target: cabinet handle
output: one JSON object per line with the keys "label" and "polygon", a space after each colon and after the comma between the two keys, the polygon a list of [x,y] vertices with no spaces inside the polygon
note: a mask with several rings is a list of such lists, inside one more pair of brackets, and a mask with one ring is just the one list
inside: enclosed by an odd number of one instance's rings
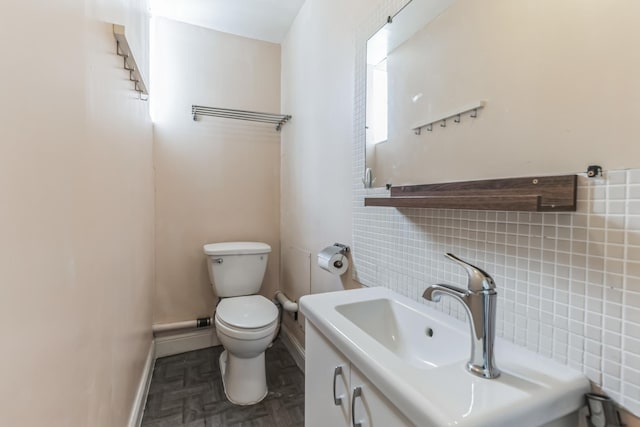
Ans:
{"label": "cabinet handle", "polygon": [[340,396],[336,396],[336,387],[337,377],[338,375],[342,375],[342,366],[338,366],[334,369],[333,382],[333,393],[334,405],[337,406],[341,406],[342,402],[342,395]]}
{"label": "cabinet handle", "polygon": [[356,399],[357,397],[361,397],[362,391],[361,387],[360,386],[353,388],[353,391],[351,405],[352,426],[355,427],[362,427],[362,423],[360,421],[356,423],[355,418],[355,405]]}

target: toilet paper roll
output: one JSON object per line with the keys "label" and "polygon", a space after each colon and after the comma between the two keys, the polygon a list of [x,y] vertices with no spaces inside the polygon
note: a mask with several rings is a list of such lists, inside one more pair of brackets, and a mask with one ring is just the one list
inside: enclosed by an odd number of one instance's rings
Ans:
{"label": "toilet paper roll", "polygon": [[335,246],[330,246],[322,250],[318,255],[318,266],[323,269],[335,275],[342,275],[347,271],[349,264],[348,258],[341,252],[342,248]]}

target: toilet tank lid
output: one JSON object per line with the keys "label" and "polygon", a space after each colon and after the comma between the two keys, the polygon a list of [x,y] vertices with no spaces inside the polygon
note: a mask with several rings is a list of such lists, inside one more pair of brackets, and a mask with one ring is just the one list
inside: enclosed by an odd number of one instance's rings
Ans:
{"label": "toilet tank lid", "polygon": [[260,242],[223,242],[204,245],[204,251],[206,255],[211,255],[218,256],[222,255],[251,254],[266,254],[271,252],[271,248],[268,244]]}

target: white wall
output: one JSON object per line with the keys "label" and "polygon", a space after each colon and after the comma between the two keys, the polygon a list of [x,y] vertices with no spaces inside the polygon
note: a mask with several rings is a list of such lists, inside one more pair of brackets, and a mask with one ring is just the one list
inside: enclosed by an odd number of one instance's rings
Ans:
{"label": "white wall", "polygon": [[0,263],[0,323],[2,379],[0,383],[0,424],[8,426],[121,426],[126,424],[151,340],[151,304],[153,277],[153,181],[151,129],[147,103],[139,101],[116,49],[111,22],[125,24],[139,60],[144,64],[148,47],[146,1],[101,2],[96,0],[56,2],[36,0],[4,2],[0,22],[0,47],[4,59],[0,74]]}
{"label": "white wall", "polygon": [[[617,171],[598,181],[580,180],[578,214],[543,214],[379,208],[363,208],[365,194],[386,194],[380,190],[363,190],[361,180],[364,169],[365,39],[405,2],[396,0],[368,3],[307,0],[283,48],[283,105],[294,113],[297,120],[284,132],[282,168],[282,244],[312,253],[325,243],[348,237],[348,222],[352,220],[357,280],[367,285],[384,285],[418,300],[427,285],[444,280],[464,286],[464,276],[441,257],[445,251],[453,251],[493,273],[500,289],[499,332],[503,337],[579,369],[632,411],[640,413],[638,385],[638,286],[638,196],[638,171]],[[319,270],[309,281],[309,293],[341,288],[341,284],[332,278],[321,278]],[[463,313],[450,303],[442,308],[457,316]],[[345,103],[354,100],[354,111],[345,110]],[[283,261],[283,269],[295,268]],[[350,182],[353,192],[344,188]],[[350,156],[348,165],[342,160]]]}
{"label": "white wall", "polygon": [[366,1],[349,2],[306,0],[282,46],[282,110],[293,113],[293,120],[284,127],[282,138],[281,207],[282,285],[291,298],[296,299],[305,294],[337,290],[358,285],[351,280],[351,271],[340,278],[316,267],[317,253],[323,248],[336,242],[351,245],[351,221],[352,211],[351,178],[353,114],[355,36],[353,23],[359,20]]}
{"label": "white wall", "polygon": [[277,288],[279,270],[280,136],[273,125],[218,118],[203,117],[194,123],[191,114],[191,104],[277,113],[280,109],[280,45],[235,36],[157,17],[152,42],[153,78],[154,156],[156,173],[156,288],[154,307],[154,323],[185,320],[212,315],[215,303],[214,294],[209,280],[203,246],[207,243],[230,241],[262,241],[271,245],[272,249],[262,292],[271,298]]}

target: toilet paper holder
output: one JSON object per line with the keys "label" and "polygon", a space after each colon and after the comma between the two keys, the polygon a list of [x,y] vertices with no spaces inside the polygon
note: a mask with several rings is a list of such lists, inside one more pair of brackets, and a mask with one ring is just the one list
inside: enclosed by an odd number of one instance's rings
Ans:
{"label": "toilet paper holder", "polygon": [[[350,248],[346,245],[338,243],[334,243],[333,247],[334,246],[340,248],[339,253],[344,256],[346,257],[348,252],[350,251]],[[343,261],[336,261],[335,266],[339,268],[341,268],[343,264]]]}
{"label": "toilet paper holder", "polygon": [[348,256],[348,252],[350,252],[350,248],[346,245],[338,243],[334,243],[333,245],[323,248],[318,254],[318,266],[323,269],[333,274],[340,275],[344,274],[348,268],[349,264]]}
{"label": "toilet paper holder", "polygon": [[334,243],[333,246],[339,247],[340,249],[339,253],[346,256],[347,253],[350,252],[350,247],[346,245],[338,243]]}

